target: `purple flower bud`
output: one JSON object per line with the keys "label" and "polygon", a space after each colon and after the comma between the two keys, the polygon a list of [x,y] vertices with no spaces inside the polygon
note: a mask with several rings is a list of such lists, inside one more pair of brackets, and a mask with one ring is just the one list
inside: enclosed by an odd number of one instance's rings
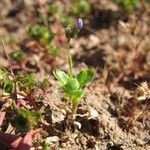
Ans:
{"label": "purple flower bud", "polygon": [[80,18],[79,17],[76,21],[76,27],[80,29],[83,27],[83,20]]}

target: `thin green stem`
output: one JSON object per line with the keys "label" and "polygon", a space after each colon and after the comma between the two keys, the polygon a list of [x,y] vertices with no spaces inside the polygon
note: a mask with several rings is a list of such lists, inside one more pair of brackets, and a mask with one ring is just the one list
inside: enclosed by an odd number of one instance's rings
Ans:
{"label": "thin green stem", "polygon": [[71,79],[73,77],[72,68],[73,68],[73,64],[72,59],[69,48],[70,48],[70,40],[68,40],[67,45],[67,54],[69,66],[69,72]]}

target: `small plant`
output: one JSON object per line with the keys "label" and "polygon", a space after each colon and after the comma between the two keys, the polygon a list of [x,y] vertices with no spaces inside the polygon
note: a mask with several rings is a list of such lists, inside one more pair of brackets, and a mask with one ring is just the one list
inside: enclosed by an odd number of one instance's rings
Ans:
{"label": "small plant", "polygon": [[67,13],[63,13],[63,11],[60,15],[61,21],[64,25],[65,27],[69,25],[72,25],[74,21],[74,19],[72,18],[77,17],[81,17],[81,18],[85,17],[90,10],[90,4],[85,0],[76,0],[72,2],[72,7],[70,7],[70,9],[68,13],[67,15]]}
{"label": "small plant", "polygon": [[47,49],[48,53],[55,56],[58,55],[58,54],[60,50],[61,49],[57,47],[52,44],[52,41],[54,37],[54,33],[47,28],[47,27],[40,25],[33,25],[29,28],[28,32],[31,37],[39,41],[42,46]]}
{"label": "small plant", "polygon": [[0,68],[0,88],[2,88],[3,93],[1,93],[5,96],[11,95],[9,94],[12,93],[14,85],[13,78],[14,77],[10,74],[12,73],[10,73],[4,68]]}
{"label": "small plant", "polygon": [[62,12],[60,15],[60,19],[64,26],[67,27],[69,25],[73,24],[73,18],[70,16],[69,16],[66,14]]}
{"label": "small plant", "polygon": [[3,92],[3,96],[7,97],[12,100],[12,106],[13,115],[11,119],[10,117],[12,125],[17,128],[18,131],[25,131],[34,127],[40,118],[40,113],[35,111],[31,111],[18,105],[21,100],[22,102],[22,106],[26,107],[26,103],[25,100],[21,99],[18,98],[18,96],[19,92],[23,91],[24,92],[26,96],[25,99],[27,99],[31,101],[34,107],[35,105],[35,101],[33,101],[32,93],[32,89],[35,84],[35,79],[33,75],[31,74],[30,74],[19,76],[14,77],[13,75],[3,68],[0,68],[0,88],[2,88]]}
{"label": "small plant", "polygon": [[90,4],[85,0],[75,0],[73,7],[71,9],[71,14],[75,15],[73,16],[85,17],[88,12],[89,12],[90,8]]}
{"label": "small plant", "polygon": [[44,26],[38,25],[33,25],[29,28],[28,32],[31,37],[36,39],[39,40],[42,45],[47,45],[51,44],[52,40],[54,36],[54,33],[49,30],[49,29]]}
{"label": "small plant", "polygon": [[36,84],[36,81],[34,76],[32,75],[34,74],[28,74],[15,76],[15,77],[5,69],[4,68],[0,68],[0,88],[1,88],[3,92],[3,96],[7,96],[13,99],[15,99],[16,104],[18,100],[17,96],[18,92],[24,91],[24,95],[23,96],[30,101],[34,108],[36,108],[35,100],[33,96],[33,89]]}
{"label": "small plant", "polygon": [[21,61],[24,55],[24,52],[22,50],[18,50],[14,52],[11,54],[12,59],[19,62],[20,61]]}
{"label": "small plant", "polygon": [[40,113],[35,111],[31,111],[21,107],[22,108],[18,108],[17,111],[17,113],[13,119],[11,121],[12,125],[18,129],[20,131],[26,131],[36,126],[38,121],[39,121],[40,117]]}
{"label": "small plant", "polygon": [[58,69],[55,69],[53,72],[54,75],[58,81],[59,81],[64,93],[64,95],[68,100],[68,101],[72,103],[72,114],[76,113],[76,110],[84,94],[84,87],[93,80],[93,79],[95,75],[95,70],[93,69],[84,69],[79,72],[75,77],[72,72],[73,66],[72,59],[69,48],[70,44],[70,40],[75,37],[80,30],[83,26],[83,22],[82,19],[79,18],[76,22],[76,26],[73,27],[69,26],[66,29],[65,34],[66,32],[66,37],[68,41],[67,44],[67,54],[69,66],[69,70],[68,73],[65,73],[65,72]]}
{"label": "small plant", "polygon": [[51,16],[57,13],[58,9],[58,5],[55,3],[51,3],[50,5],[49,3],[48,10],[48,15]]}
{"label": "small plant", "polygon": [[123,7],[125,10],[130,11],[132,10],[135,5],[140,1],[138,0],[114,0],[114,2],[115,2]]}

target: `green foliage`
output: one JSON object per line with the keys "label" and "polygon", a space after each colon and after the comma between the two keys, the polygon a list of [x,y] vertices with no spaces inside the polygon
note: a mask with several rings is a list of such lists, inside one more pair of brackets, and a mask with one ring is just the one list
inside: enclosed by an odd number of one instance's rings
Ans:
{"label": "green foliage", "polygon": [[25,74],[27,75],[18,76],[16,79],[17,82],[20,88],[21,89],[26,91],[30,91],[35,84],[36,82],[35,78],[33,74]]}
{"label": "green foliage", "polygon": [[59,53],[61,49],[58,47],[56,47],[52,45],[47,45],[48,53],[49,54],[55,56],[57,56]]}
{"label": "green foliage", "polygon": [[49,30],[49,29],[44,26],[36,25],[34,25],[30,27],[28,32],[31,37],[36,39],[40,41],[42,45],[49,45],[51,43],[54,36],[54,33]]}
{"label": "green foliage", "polygon": [[122,6],[123,6],[124,9],[128,11],[131,11],[135,5],[140,1],[138,0],[115,0],[113,1]]}
{"label": "green foliage", "polygon": [[6,69],[2,68],[0,68],[0,89],[1,87],[3,91],[3,95],[6,96],[8,96],[12,93],[14,84],[13,83],[13,79],[11,75]]}
{"label": "green foliage", "polygon": [[48,52],[48,54],[56,56],[59,54],[60,50],[61,49],[57,47],[52,45],[52,41],[54,37],[54,33],[47,28],[48,27],[38,25],[34,25],[30,27],[28,32],[31,37],[39,41],[43,47],[44,46],[47,50]]}
{"label": "green foliage", "polygon": [[18,50],[14,52],[11,54],[11,56],[15,61],[19,61],[23,58],[24,54],[25,53],[21,50]]}
{"label": "green foliage", "polygon": [[4,83],[3,88],[3,95],[6,96],[10,95],[11,91],[12,93],[13,87],[13,81],[11,79],[7,79]]}
{"label": "green foliage", "polygon": [[85,17],[90,10],[90,3],[89,5],[88,1],[84,0],[76,0],[72,2],[72,8],[71,6],[68,14],[68,15],[62,12],[60,15],[61,21],[64,25],[66,28],[69,24],[70,25],[72,26],[74,22],[74,17],[81,17],[81,18]]}
{"label": "green foliage", "polygon": [[92,81],[95,75],[95,73],[94,69],[88,69],[90,70],[83,69],[77,76],[73,77],[73,78],[69,76],[69,75],[62,71],[58,69],[55,69],[53,72],[54,75],[60,83],[64,92],[65,97],[69,98],[72,102],[74,106],[78,106],[78,103],[79,105],[81,99],[84,94],[83,89],[88,83]]}
{"label": "green foliage", "polygon": [[17,114],[12,120],[11,122],[14,127],[15,127],[20,131],[25,131],[32,128],[37,125],[38,120],[39,122],[40,117],[40,113],[35,111],[30,111],[24,108],[19,108]]}
{"label": "green foliage", "polygon": [[[3,95],[5,96],[9,96],[13,91],[14,87],[14,78],[8,71],[3,68],[0,68],[0,87],[3,91]],[[35,78],[33,74],[28,74],[24,75],[20,75],[15,77],[15,80],[16,84],[20,90],[24,90],[24,92],[31,92],[32,88],[35,86],[36,82]]]}
{"label": "green foliage", "polygon": [[72,25],[74,21],[72,17],[69,16],[64,13],[61,13],[60,15],[60,19],[61,21],[64,25],[66,28],[68,25]]}
{"label": "green foliage", "polygon": [[95,75],[95,71],[92,69],[88,70],[84,69],[77,75],[77,79],[80,84],[80,88],[81,88],[93,80],[93,78]]}
{"label": "green foliage", "polygon": [[6,69],[4,68],[0,68],[0,83],[8,73]]}
{"label": "green foliage", "polygon": [[50,150],[50,145],[49,147],[48,143],[45,142],[44,145],[44,150]]}
{"label": "green foliage", "polygon": [[75,15],[73,16],[85,17],[87,13],[90,9],[90,4],[85,0],[75,0],[75,4],[71,9],[71,14]]}
{"label": "green foliage", "polygon": [[53,15],[57,13],[58,9],[58,5],[55,3],[51,3],[48,7],[48,11],[49,15]]}
{"label": "green foliage", "polygon": [[44,79],[44,80],[40,82],[40,88],[43,89],[47,88],[49,84],[48,80],[46,79]]}

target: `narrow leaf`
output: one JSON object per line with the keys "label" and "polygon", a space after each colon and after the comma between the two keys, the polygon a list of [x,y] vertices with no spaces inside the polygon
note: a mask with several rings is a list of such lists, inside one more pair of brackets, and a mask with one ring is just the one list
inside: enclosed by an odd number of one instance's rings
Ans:
{"label": "narrow leaf", "polygon": [[6,96],[10,95],[11,91],[12,93],[13,87],[13,81],[12,80],[8,80],[6,81],[5,81],[3,89],[3,95]]}

